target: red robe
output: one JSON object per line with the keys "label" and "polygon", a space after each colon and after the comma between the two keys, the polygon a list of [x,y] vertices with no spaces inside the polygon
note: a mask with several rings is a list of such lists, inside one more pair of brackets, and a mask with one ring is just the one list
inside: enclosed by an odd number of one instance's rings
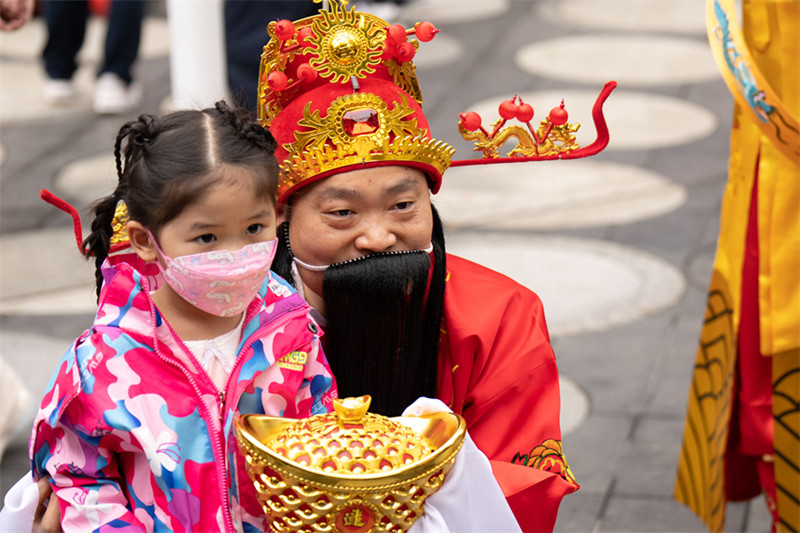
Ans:
{"label": "red robe", "polygon": [[542,303],[536,294],[508,277],[456,256],[448,255],[444,315],[439,359],[437,396],[455,411],[465,417],[469,433],[476,444],[491,460],[494,473],[523,531],[553,531],[561,498],[579,488],[562,453],[559,416],[560,398],[557,367],[545,320]]}

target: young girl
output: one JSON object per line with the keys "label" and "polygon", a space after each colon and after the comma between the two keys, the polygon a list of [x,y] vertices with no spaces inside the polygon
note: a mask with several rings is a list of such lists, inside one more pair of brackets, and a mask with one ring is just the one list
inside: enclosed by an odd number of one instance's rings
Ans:
{"label": "young girl", "polygon": [[[57,367],[35,422],[30,445],[34,478],[48,475],[59,504],[63,531],[261,531],[261,513],[232,436],[232,422],[237,413],[260,413],[298,418],[328,410],[336,388],[320,346],[319,332],[303,299],[269,271],[275,245],[277,163],[273,155],[276,144],[270,133],[253,122],[245,110],[233,110],[220,101],[213,110],[175,112],[159,119],[146,114],[120,128],[115,147],[119,183],[113,194],[96,203],[92,232],[83,244],[87,254],[97,258],[98,311],[93,326],[78,338]],[[116,254],[118,239],[131,245]]]}

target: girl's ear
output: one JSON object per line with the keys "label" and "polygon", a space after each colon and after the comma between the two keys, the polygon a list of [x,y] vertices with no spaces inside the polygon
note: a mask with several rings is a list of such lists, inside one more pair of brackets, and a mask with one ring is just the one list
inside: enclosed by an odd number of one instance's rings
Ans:
{"label": "girl's ear", "polygon": [[157,251],[147,231],[143,225],[136,221],[132,220],[127,223],[127,230],[130,243],[139,258],[145,261],[153,261],[157,259]]}

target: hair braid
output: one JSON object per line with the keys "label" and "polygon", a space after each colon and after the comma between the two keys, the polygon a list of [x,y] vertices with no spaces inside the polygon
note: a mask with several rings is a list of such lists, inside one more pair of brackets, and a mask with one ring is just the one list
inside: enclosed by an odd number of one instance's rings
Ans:
{"label": "hair braid", "polygon": [[110,241],[113,234],[112,223],[118,201],[117,192],[101,199],[94,204],[94,218],[91,225],[91,234],[84,239],[82,246],[84,250],[84,254],[88,257],[94,256],[95,268],[96,292],[99,299],[103,278],[101,268],[103,263],[108,256],[110,245]]}
{"label": "hair braid", "polygon": [[[143,155],[143,150],[152,140],[156,132],[153,127],[156,118],[151,115],[143,114],[137,120],[128,122],[121,127],[116,138],[114,148],[115,163],[118,181],[115,191],[110,195],[99,199],[93,206],[94,218],[91,225],[91,232],[82,243],[84,254],[88,257],[94,256],[95,268],[96,291],[99,298],[103,281],[102,270],[102,265],[107,257],[110,249],[110,242],[114,232],[112,225],[117,206],[120,200],[124,201],[127,188],[126,173],[132,161]],[[124,150],[121,146],[127,141]]]}
{"label": "hair braid", "polygon": [[215,107],[220,114],[224,117],[241,136],[273,155],[277,147],[277,143],[268,129],[264,128],[257,123],[246,109],[242,108],[233,109],[223,100],[216,102]]}
{"label": "hair braid", "polygon": [[[156,126],[156,117],[149,114],[141,114],[136,121],[131,121],[123,125],[118,134],[115,144],[115,156],[118,179],[122,182],[125,171],[136,157],[141,157],[146,149],[153,141],[158,133]],[[127,141],[123,152],[122,145],[123,141]]]}

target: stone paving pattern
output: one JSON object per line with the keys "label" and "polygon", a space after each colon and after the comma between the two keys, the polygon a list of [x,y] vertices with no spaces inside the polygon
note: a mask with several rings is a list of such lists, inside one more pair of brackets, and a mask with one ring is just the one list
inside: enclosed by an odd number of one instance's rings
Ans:
{"label": "stone paving pattern", "polygon": [[[705,527],[688,509],[671,499],[689,384],[715,250],[720,204],[726,177],[732,99],[716,71],[705,37],[703,0],[418,0],[405,4],[397,19],[409,26],[419,20],[430,20],[443,30],[432,43],[422,43],[416,63],[432,133],[457,148],[457,158],[474,157],[456,130],[458,112],[480,110],[486,124],[497,118],[495,105],[517,93],[535,106],[537,121],[564,98],[572,120],[582,123],[579,139],[585,145],[595,137],[588,110],[605,81],[619,81],[606,106],[612,141],[607,151],[589,160],[449,170],[436,200],[448,224],[449,250],[502,270],[539,293],[544,301],[562,377],[564,449],[583,489],[563,501],[556,532],[702,532]],[[83,209],[114,186],[112,149],[115,132],[124,121],[165,108],[169,95],[168,31],[162,3],[155,2],[147,19],[137,77],[145,86],[145,102],[127,116],[101,117],[90,112],[90,93],[104,22],[93,20],[77,80],[85,96],[72,108],[48,108],[41,98],[42,73],[38,55],[44,42],[44,25],[37,19],[15,34],[0,34],[0,353],[38,399],[60,355],[92,319],[93,268],[77,256],[69,218],[38,199],[39,190],[46,187]],[[0,495],[27,470],[27,438],[34,407],[14,434],[0,465]],[[771,524],[761,499],[728,505],[727,531],[767,532]]]}

